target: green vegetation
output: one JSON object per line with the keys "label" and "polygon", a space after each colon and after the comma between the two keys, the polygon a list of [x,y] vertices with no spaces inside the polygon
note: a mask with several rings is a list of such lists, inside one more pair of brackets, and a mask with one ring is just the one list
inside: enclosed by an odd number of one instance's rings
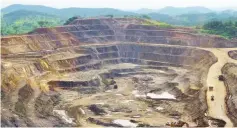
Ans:
{"label": "green vegetation", "polygon": [[141,15],[140,18],[147,19],[151,20],[151,17],[147,15]]}
{"label": "green vegetation", "polygon": [[237,38],[237,21],[235,22],[229,21],[225,22],[219,21],[213,21],[206,23],[203,27],[202,32],[212,34],[220,35],[226,38],[230,38],[229,39],[233,38]]}
{"label": "green vegetation", "polygon": [[37,28],[42,27],[51,27],[61,25],[62,23],[61,19],[55,16],[42,13],[25,11],[21,10],[23,11],[19,11],[12,13],[5,14],[1,16],[1,35],[7,35],[22,34],[27,33]]}
{"label": "green vegetation", "polygon": [[173,26],[169,24],[162,22],[157,21],[148,19],[145,19],[145,22],[142,24],[147,25],[154,25],[160,28],[173,28]]}
{"label": "green vegetation", "polygon": [[[107,16],[120,17],[127,16],[144,17],[142,18],[146,18],[147,15],[149,18],[170,24],[175,25],[190,26],[203,25],[208,22],[213,20],[228,21],[230,20],[237,21],[237,11],[229,10],[223,11],[218,13],[214,11],[208,9],[204,7],[190,7],[182,8],[168,7],[158,10],[150,10],[146,13],[145,17],[142,16],[142,14],[110,8],[70,8],[58,9],[44,6],[34,5],[12,5],[2,9],[1,8],[2,14],[11,14],[15,13],[17,14],[19,11],[26,10],[26,15],[30,14],[32,12],[33,15],[36,12],[58,17],[61,20],[65,21],[71,17],[76,16],[86,17]],[[14,15],[13,19],[19,19],[22,15]]]}
{"label": "green vegetation", "polygon": [[152,25],[156,26],[160,28],[172,28],[175,27],[167,23],[158,21],[157,20],[153,20],[149,15],[140,15],[138,16],[128,15],[123,16],[126,18],[133,18],[144,19],[144,22],[141,24],[146,25]]}
{"label": "green vegetation", "polygon": [[[145,19],[144,25],[155,25],[162,28],[172,28],[172,25],[189,26],[199,26],[202,32],[214,34],[221,35],[228,38],[232,38],[236,37],[236,31],[237,11],[225,11],[217,13],[211,11],[205,8],[200,7],[194,8],[165,8],[154,13],[154,10],[153,13],[141,14],[109,8],[71,8],[59,9],[42,6],[34,5],[13,5],[8,7],[1,9],[2,13],[1,18],[1,26],[2,28],[1,35],[7,35],[22,34],[30,32],[36,28],[43,27],[50,27],[59,26],[63,24],[66,25],[70,23],[76,18],[80,16],[83,18],[88,17],[94,17],[103,16],[112,18],[115,17],[119,17],[140,18]],[[214,23],[215,25],[209,21],[223,21],[220,23]],[[228,23],[228,21],[232,21],[232,23]],[[152,12],[152,10],[148,10],[148,11]],[[214,26],[217,25],[218,27]]]}
{"label": "green vegetation", "polygon": [[194,7],[173,7],[170,6],[163,8],[159,10],[158,9],[159,13],[170,15],[173,16],[177,15],[190,14],[194,14],[209,13],[213,11],[207,8],[203,7],[200,6],[199,8],[198,6]]}
{"label": "green vegetation", "polygon": [[187,26],[194,26],[201,25],[201,26],[208,22],[215,20],[224,21],[229,21],[229,20],[233,21],[237,21],[237,12],[222,12],[220,13],[216,13],[194,14],[186,14],[174,16],[165,15],[165,14],[154,13],[148,14],[152,19],[157,20],[162,22],[166,22],[166,23],[174,25]]}
{"label": "green vegetation", "polygon": [[117,16],[132,15],[136,15],[136,13],[132,12],[124,11],[116,9],[110,8],[75,8],[77,7],[58,9],[50,7],[43,6],[37,5],[25,5],[15,4],[2,9],[2,13],[8,13],[17,11],[21,10],[25,10],[30,11],[44,13],[52,15],[59,17],[64,20],[66,20],[74,16],[88,17],[103,16],[113,14],[111,15]]}
{"label": "green vegetation", "polygon": [[50,26],[51,23],[48,21],[38,21],[38,25],[41,27],[45,27]]}
{"label": "green vegetation", "polygon": [[43,21],[39,20],[41,19],[32,20],[25,18],[27,19],[24,19],[18,20],[10,24],[7,24],[3,19],[1,22],[1,26],[2,32],[1,30],[1,35],[9,35],[22,34],[27,33],[37,28],[42,27],[51,27],[56,26],[60,24],[60,21],[56,21],[51,19],[46,19]]}
{"label": "green vegetation", "polygon": [[75,16],[70,18],[64,23],[64,25],[68,25],[69,24],[74,20],[78,18],[78,17]]}

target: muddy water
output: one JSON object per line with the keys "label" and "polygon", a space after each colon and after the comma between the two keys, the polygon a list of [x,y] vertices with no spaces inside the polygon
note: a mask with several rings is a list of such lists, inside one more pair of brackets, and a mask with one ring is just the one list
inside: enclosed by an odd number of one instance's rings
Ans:
{"label": "muddy water", "polygon": [[[210,116],[214,118],[216,118],[224,120],[226,123],[226,127],[233,127],[233,125],[231,121],[228,117],[226,113],[227,111],[225,103],[225,98],[227,94],[225,85],[224,84],[222,81],[219,81],[218,76],[222,74],[221,71],[222,67],[228,62],[237,63],[237,61],[236,61],[232,59],[228,56],[228,50],[224,49],[204,49],[211,52],[218,58],[218,62],[217,62],[210,67],[207,78],[207,87],[214,87],[214,90],[212,91],[207,90],[207,94],[208,112],[208,116]],[[211,96],[214,96],[214,101],[211,101]]]}

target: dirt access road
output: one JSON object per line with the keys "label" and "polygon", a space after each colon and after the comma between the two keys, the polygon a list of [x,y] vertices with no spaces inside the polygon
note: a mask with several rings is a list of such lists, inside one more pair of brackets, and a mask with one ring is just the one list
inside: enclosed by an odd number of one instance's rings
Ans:
{"label": "dirt access road", "polygon": [[[225,102],[225,98],[227,94],[226,89],[226,87],[222,81],[219,81],[218,76],[222,74],[221,71],[222,67],[227,63],[236,63],[237,65],[237,60],[235,60],[231,59],[228,55],[228,51],[232,50],[230,49],[217,49],[212,48],[208,49],[204,49],[211,52],[218,58],[218,62],[217,62],[210,67],[207,78],[207,87],[214,87],[214,90],[212,91],[207,91],[207,95],[208,112],[208,116],[212,116],[210,117],[221,119],[225,121],[226,123],[226,127],[233,127],[233,125],[231,121],[228,117],[226,113],[227,111]],[[211,96],[213,95],[215,100],[213,101],[211,101]]]}

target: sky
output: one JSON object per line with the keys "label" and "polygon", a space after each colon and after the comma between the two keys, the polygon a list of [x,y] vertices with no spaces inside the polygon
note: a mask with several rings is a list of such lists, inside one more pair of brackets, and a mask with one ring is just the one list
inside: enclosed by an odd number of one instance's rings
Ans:
{"label": "sky", "polygon": [[202,6],[213,9],[237,9],[237,0],[1,0],[1,8],[14,4],[38,5],[43,5],[52,7],[57,8],[78,7],[87,8],[114,8],[126,10],[134,10],[142,8],[157,9],[162,8],[168,6],[180,7],[197,6]]}

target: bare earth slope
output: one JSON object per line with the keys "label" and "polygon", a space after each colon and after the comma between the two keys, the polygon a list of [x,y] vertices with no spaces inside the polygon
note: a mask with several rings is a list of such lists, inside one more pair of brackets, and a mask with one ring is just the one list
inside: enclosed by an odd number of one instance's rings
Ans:
{"label": "bare earth slope", "polygon": [[227,113],[231,120],[233,120],[234,126],[236,126],[237,125],[236,122],[237,118],[236,114],[237,110],[236,89],[237,88],[236,83],[237,83],[236,78],[237,74],[236,70],[237,68],[235,67],[237,67],[236,63],[226,63],[224,67],[223,66],[222,71],[225,76],[227,80],[226,79],[225,84],[228,88],[228,90],[227,91],[229,96],[227,97],[226,98],[226,103],[228,108],[228,112]]}
{"label": "bare earth slope", "polygon": [[[2,105],[1,109],[2,121],[1,126],[46,126],[50,127],[57,126],[92,126],[157,126],[172,125],[168,122],[174,122],[181,121],[174,126],[181,126],[187,124],[191,126],[236,126],[235,101],[227,98],[230,97],[236,93],[228,90],[237,86],[231,82],[236,80],[236,77],[230,77],[229,66],[223,66],[228,63],[232,63],[236,64],[236,60],[229,58],[228,53],[231,57],[230,51],[235,51],[237,46],[237,42],[214,36],[200,35],[191,29],[179,28],[159,28],[159,26],[148,25],[144,25],[145,21],[141,19],[125,18],[103,18],[101,19],[80,19],[73,21],[70,25],[52,28],[40,28],[26,35],[7,36],[1,38],[2,44],[1,50],[2,60],[1,66],[2,78]],[[218,80],[218,76],[223,73],[226,78],[224,82]],[[210,86],[214,87],[213,91],[207,90]],[[213,94],[215,98],[213,102],[210,98]],[[231,66],[233,70],[237,67]]]}

